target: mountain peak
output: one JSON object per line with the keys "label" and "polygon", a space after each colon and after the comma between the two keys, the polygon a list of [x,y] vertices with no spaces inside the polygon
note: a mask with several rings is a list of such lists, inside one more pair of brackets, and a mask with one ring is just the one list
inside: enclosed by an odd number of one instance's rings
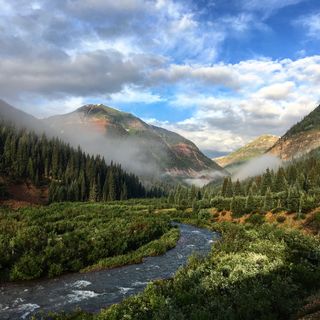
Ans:
{"label": "mountain peak", "polygon": [[61,132],[65,140],[75,145],[80,145],[86,151],[90,153],[103,155],[109,161],[113,161],[122,164],[126,169],[135,173],[141,176],[162,176],[165,180],[168,176],[182,178],[188,178],[198,176],[200,172],[218,171],[224,174],[224,170],[200,151],[195,144],[176,133],[155,126],[149,125],[137,117],[129,113],[122,112],[118,110],[102,104],[87,104],[69,114],[52,117],[47,120],[47,124]]}
{"label": "mountain peak", "polygon": [[85,113],[88,115],[107,114],[122,114],[124,113],[114,108],[107,106],[103,104],[87,104],[77,109],[75,112],[80,112]]}
{"label": "mountain peak", "polygon": [[217,163],[223,167],[236,166],[251,159],[263,154],[273,146],[279,139],[279,137],[270,134],[266,134],[258,137],[244,146],[228,155],[227,156],[214,159]]}

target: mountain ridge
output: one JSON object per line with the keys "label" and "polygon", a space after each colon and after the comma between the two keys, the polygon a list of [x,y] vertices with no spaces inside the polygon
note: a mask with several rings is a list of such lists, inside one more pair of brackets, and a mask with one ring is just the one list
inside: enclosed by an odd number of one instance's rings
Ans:
{"label": "mountain ridge", "polygon": [[278,157],[283,160],[288,160],[302,156],[319,147],[320,147],[320,105],[317,107],[300,121],[289,129],[279,140],[275,145],[268,150],[268,153]]}
{"label": "mountain ridge", "polygon": [[267,135],[262,135],[251,141],[242,147],[231,153],[223,157],[213,159],[221,166],[227,169],[233,167],[238,166],[254,158],[262,155],[268,150],[277,142],[279,138],[278,136],[266,134]]}
{"label": "mountain ridge", "polygon": [[[131,157],[136,163],[147,164],[140,171],[149,170],[151,165],[151,170],[154,174],[158,170],[160,175],[169,175],[180,178],[197,176],[201,171],[217,171],[224,172],[221,167],[203,154],[194,143],[174,132],[156,126],[150,125],[132,114],[128,113],[100,104],[98,105],[90,104],[85,105],[70,113],[51,117],[44,120],[48,125],[59,130],[62,135],[81,145],[81,141],[77,137],[85,131],[89,131],[86,135],[91,142],[95,140],[108,145],[109,150],[113,151],[114,160],[120,162],[122,155],[121,151],[124,147]],[[75,132],[79,132],[79,135],[74,135]]]}

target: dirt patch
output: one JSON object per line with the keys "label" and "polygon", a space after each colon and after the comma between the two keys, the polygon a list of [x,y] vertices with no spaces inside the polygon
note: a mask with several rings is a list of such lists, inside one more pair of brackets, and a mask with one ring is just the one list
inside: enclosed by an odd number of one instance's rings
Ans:
{"label": "dirt patch", "polygon": [[9,195],[7,199],[0,201],[0,205],[5,205],[15,209],[22,207],[33,205],[44,205],[48,203],[48,186],[37,187],[32,184],[28,182],[15,183],[11,182],[6,182],[7,186],[7,190]]}

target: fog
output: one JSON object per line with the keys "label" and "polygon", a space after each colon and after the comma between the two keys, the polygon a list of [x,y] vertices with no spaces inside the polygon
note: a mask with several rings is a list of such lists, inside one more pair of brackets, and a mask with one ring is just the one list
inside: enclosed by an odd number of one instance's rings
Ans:
{"label": "fog", "polygon": [[197,187],[202,187],[208,184],[213,181],[217,180],[226,176],[228,172],[224,171],[209,170],[205,170],[197,173],[196,174],[194,178],[183,179],[185,180],[183,181],[189,185],[194,185]]}
{"label": "fog", "polygon": [[[80,113],[75,112],[61,116],[56,116],[40,120],[22,111],[15,108],[0,100],[0,115],[1,119],[12,122],[19,128],[25,128],[30,129],[39,134],[44,133],[49,137],[56,137],[76,148],[80,146],[83,151],[91,155],[99,155],[104,158],[107,164],[113,162],[122,166],[126,171],[134,173],[140,177],[144,183],[151,183],[161,180],[168,182],[182,179],[190,175],[191,176],[183,180],[184,183],[201,187],[216,179],[223,177],[225,173],[218,171],[209,171],[193,172],[189,170],[183,171],[178,176],[172,175],[165,169],[169,168],[174,155],[168,152],[168,147],[165,142],[149,132],[145,136],[142,130],[136,134],[127,134],[126,130],[112,124],[112,122],[108,124],[108,120],[101,120],[91,121]],[[133,131],[135,127],[133,124]]]}
{"label": "fog", "polygon": [[232,178],[234,180],[238,180],[236,179],[242,180],[246,179],[246,178],[259,175],[265,172],[267,168],[277,170],[283,163],[284,162],[277,157],[270,155],[266,154],[264,155],[256,158],[249,161],[241,166],[233,173]]}
{"label": "fog", "polygon": [[75,147],[80,146],[82,150],[90,154],[99,155],[104,158],[108,164],[112,161],[121,165],[125,169],[138,175],[145,178],[158,178],[161,173],[161,168],[158,166],[152,153],[152,149],[156,146],[152,145],[152,141],[145,141],[141,145],[141,141],[133,137],[125,137],[121,138],[113,137],[105,132],[105,128],[98,128],[93,124],[88,122],[80,124],[73,124],[61,125],[59,129],[56,121],[50,126],[56,129],[59,137],[70,144]]}

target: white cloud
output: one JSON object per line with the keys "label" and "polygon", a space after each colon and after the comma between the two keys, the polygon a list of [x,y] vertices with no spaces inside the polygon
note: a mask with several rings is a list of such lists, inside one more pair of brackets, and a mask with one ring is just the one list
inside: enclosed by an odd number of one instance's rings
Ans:
{"label": "white cloud", "polygon": [[122,91],[114,94],[111,94],[110,97],[113,103],[117,105],[117,104],[126,103],[141,103],[150,104],[160,102],[165,100],[161,97],[161,96],[140,88],[133,88],[125,87]]}
{"label": "white cloud", "polygon": [[263,12],[266,16],[267,16],[273,12],[286,7],[289,6],[298,4],[307,0],[280,0],[282,1],[276,0],[242,0],[242,5],[244,9],[249,10],[254,10]]}
{"label": "white cloud", "polygon": [[295,85],[293,82],[289,81],[288,82],[280,83],[276,83],[269,86],[264,87],[257,92],[256,96],[264,99],[277,100],[283,100],[287,98],[290,93],[294,89]]}
{"label": "white cloud", "polygon": [[[281,135],[294,124],[316,107],[320,100],[319,86],[320,76],[320,56],[315,56],[294,60],[287,59],[276,61],[267,59],[244,61],[237,64],[221,64],[208,67],[196,66],[189,66],[169,67],[167,73],[168,80],[178,82],[180,90],[170,101],[171,105],[181,109],[188,108],[195,111],[193,116],[181,122],[168,124],[164,123],[167,128],[175,130],[195,142],[201,149],[224,152],[233,150],[244,143],[261,134],[272,134]],[[224,92],[216,89],[216,85],[227,84],[226,79],[237,79],[238,87],[236,91]],[[206,83],[206,93],[198,93],[189,89],[189,79]],[[215,76],[211,78],[207,75],[215,75],[218,74],[228,75],[224,78]],[[223,69],[223,73],[218,72]],[[160,71],[165,74],[164,70]]]}
{"label": "white cloud", "polygon": [[295,24],[300,25],[306,29],[307,31],[308,36],[318,39],[320,38],[320,12],[304,16],[302,17],[296,21],[295,20]]}
{"label": "white cloud", "polygon": [[22,110],[35,116],[39,118],[47,118],[47,117],[59,114],[65,114],[71,112],[80,107],[86,104],[88,102],[84,98],[80,97],[67,97],[59,99],[43,100],[42,99],[38,100],[35,98],[30,96],[28,97],[34,101],[31,105],[28,99],[22,100],[18,102],[17,106]]}
{"label": "white cloud", "polygon": [[210,85],[219,85],[234,89],[237,89],[240,85],[240,81],[239,74],[234,70],[226,65],[220,64],[209,67],[205,66],[181,65],[171,65],[169,68],[156,70],[151,74],[151,78],[155,80],[160,82],[165,81],[174,82],[190,80],[192,81],[196,80]]}

